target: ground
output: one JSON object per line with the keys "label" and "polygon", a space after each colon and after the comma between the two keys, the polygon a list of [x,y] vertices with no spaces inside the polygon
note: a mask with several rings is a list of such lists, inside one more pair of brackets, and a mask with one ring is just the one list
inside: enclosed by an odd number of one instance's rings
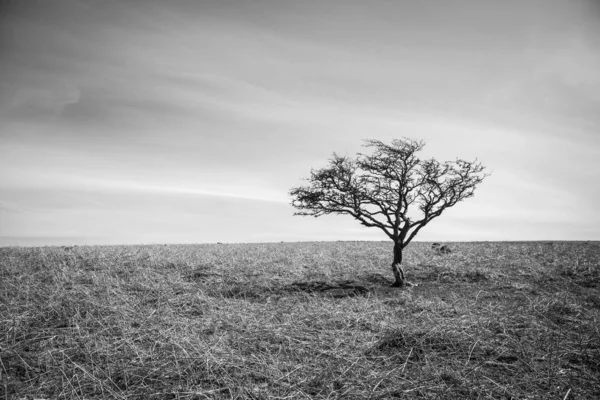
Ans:
{"label": "ground", "polygon": [[390,289],[392,242],[173,245],[88,247],[0,248],[0,398],[117,399],[296,399],[306,398],[383,399],[397,398],[548,399],[600,399],[600,242],[445,243],[452,251],[444,255],[431,249],[431,243],[413,243],[407,248],[404,264],[411,287]]}

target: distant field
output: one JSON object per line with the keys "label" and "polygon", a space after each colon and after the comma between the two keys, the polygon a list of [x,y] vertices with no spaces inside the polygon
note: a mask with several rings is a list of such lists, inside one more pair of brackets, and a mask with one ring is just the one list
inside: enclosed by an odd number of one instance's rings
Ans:
{"label": "distant field", "polygon": [[339,399],[390,399],[395,398],[458,399],[599,399],[600,391],[600,242],[449,243],[453,253],[443,256],[433,251],[430,243],[412,243],[407,249],[405,265],[412,288],[391,289],[391,242],[310,243],[173,245],[89,247],[0,248],[0,399]]}

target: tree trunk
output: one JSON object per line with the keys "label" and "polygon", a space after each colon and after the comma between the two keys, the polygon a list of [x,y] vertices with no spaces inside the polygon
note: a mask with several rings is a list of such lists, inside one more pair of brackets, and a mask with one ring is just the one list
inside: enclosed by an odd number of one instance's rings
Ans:
{"label": "tree trunk", "polygon": [[392,270],[394,274],[395,280],[391,287],[403,287],[405,283],[405,279],[404,272],[401,266],[402,260],[402,245],[397,240],[394,244],[394,257],[392,265]]}

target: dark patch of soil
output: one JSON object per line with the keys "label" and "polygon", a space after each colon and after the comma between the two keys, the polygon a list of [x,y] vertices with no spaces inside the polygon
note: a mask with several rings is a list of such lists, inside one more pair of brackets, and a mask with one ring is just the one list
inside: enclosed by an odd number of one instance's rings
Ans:
{"label": "dark patch of soil", "polygon": [[360,279],[371,284],[386,286],[389,286],[392,282],[393,281],[384,276],[380,274],[376,273],[368,273],[363,275],[359,276]]}
{"label": "dark patch of soil", "polygon": [[251,302],[263,302],[275,292],[272,288],[253,285],[252,286],[244,284],[224,284],[217,287],[212,287],[207,289],[206,294],[212,297],[247,300]]}
{"label": "dark patch of soil", "polygon": [[295,282],[284,288],[284,290],[305,292],[315,294],[322,294],[330,297],[339,298],[358,296],[363,296],[367,295],[371,292],[370,288],[355,281],[349,280],[343,280],[345,281],[329,282],[322,281],[304,282]]}

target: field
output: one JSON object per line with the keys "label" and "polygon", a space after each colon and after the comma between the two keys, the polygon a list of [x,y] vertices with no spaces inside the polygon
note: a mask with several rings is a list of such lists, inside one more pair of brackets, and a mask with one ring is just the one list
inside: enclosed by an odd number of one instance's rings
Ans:
{"label": "field", "polygon": [[16,248],[0,248],[0,399],[395,399],[600,399],[600,242],[561,242],[448,243],[453,252],[442,255],[431,249],[431,243],[413,243],[406,249],[405,264],[411,287],[391,289],[391,242],[332,242],[324,243],[233,244]]}

